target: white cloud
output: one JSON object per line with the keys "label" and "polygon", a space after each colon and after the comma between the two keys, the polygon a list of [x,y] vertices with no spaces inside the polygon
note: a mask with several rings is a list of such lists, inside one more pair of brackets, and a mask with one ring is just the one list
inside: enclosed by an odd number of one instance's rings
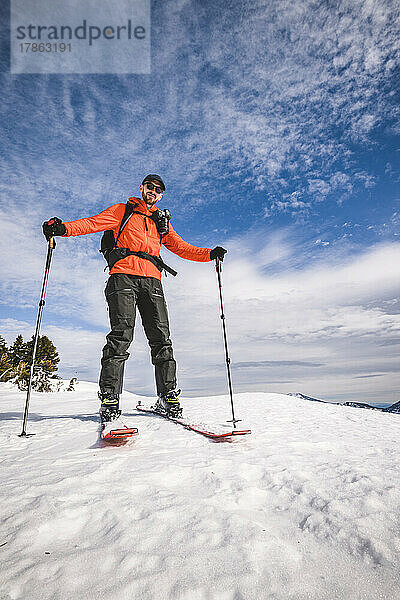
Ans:
{"label": "white cloud", "polygon": [[[268,276],[260,272],[257,259],[235,258],[227,260],[224,275],[225,307],[232,355],[238,362],[268,360],[318,359],[327,365],[314,375],[305,369],[292,380],[292,389],[307,380],[316,394],[316,381],[320,380],[324,393],[335,395],[335,385],[344,393],[346,389],[355,389],[352,383],[351,366],[354,374],[370,369],[375,370],[391,364],[393,373],[396,371],[395,360],[387,351],[382,351],[382,345],[399,337],[400,315],[388,313],[384,305],[369,307],[370,300],[398,294],[398,280],[396,270],[400,254],[400,245],[379,246],[368,253],[349,259],[346,264],[319,264],[300,271],[285,272],[280,275]],[[207,356],[200,362],[212,369],[222,355],[220,340],[217,297],[209,293],[215,285],[210,272],[187,263],[179,264],[180,276],[179,290],[174,287],[174,282],[168,282],[168,293],[178,345],[185,352],[195,352],[199,348],[207,348]],[[255,379],[248,378],[242,369],[235,377],[243,387],[249,384],[271,390],[268,380],[288,378],[287,370],[277,367]],[[368,394],[373,396],[376,387],[383,388],[383,382],[370,383]],[[390,387],[384,393],[391,396]],[[197,271],[194,279],[193,268]]]}
{"label": "white cloud", "polygon": [[331,189],[330,185],[325,181],[321,179],[312,179],[308,181],[308,190],[311,195],[316,195],[318,199],[322,199],[327,196]]}

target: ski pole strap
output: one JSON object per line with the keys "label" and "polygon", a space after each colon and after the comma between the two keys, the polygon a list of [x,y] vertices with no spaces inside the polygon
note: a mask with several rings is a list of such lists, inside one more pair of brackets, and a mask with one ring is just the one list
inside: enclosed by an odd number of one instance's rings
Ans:
{"label": "ski pole strap", "polygon": [[148,260],[154,264],[161,273],[164,270],[171,274],[171,275],[176,276],[177,272],[166,264],[159,256],[154,256],[147,253],[143,251],[133,251],[126,248],[119,248],[119,247],[111,250],[107,255],[107,262],[110,269],[119,261],[131,255],[134,255],[146,260]]}

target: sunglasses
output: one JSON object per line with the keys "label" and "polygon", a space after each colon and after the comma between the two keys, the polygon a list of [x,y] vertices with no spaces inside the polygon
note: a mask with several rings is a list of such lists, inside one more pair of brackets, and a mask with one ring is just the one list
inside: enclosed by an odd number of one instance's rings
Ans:
{"label": "sunglasses", "polygon": [[158,194],[162,194],[163,193],[163,189],[159,186],[155,186],[153,183],[149,182],[145,182],[145,184],[150,191],[154,191],[153,190]]}

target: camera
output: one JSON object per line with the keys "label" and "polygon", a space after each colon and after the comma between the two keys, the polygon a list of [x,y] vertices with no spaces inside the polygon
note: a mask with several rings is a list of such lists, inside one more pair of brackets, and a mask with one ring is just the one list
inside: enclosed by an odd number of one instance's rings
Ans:
{"label": "camera", "polygon": [[167,209],[162,210],[158,209],[158,210],[154,211],[151,218],[155,222],[158,232],[161,236],[166,235],[169,231],[169,223],[171,216],[169,210]]}

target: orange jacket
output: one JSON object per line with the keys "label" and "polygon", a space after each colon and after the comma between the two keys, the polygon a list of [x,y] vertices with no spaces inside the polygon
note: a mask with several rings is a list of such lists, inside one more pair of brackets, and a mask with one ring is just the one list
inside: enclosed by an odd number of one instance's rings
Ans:
{"label": "orange jacket", "polygon": [[[169,224],[169,233],[162,237],[161,241],[154,221],[148,217],[158,208],[154,207],[150,208],[140,199],[131,196],[128,201],[136,204],[135,210],[140,211],[144,216],[133,213],[118,240],[117,246],[136,251],[143,251],[154,256],[159,256],[162,243],[172,252],[183,258],[195,261],[204,262],[210,261],[210,249],[196,247],[186,242],[176,233],[171,224]],[[125,204],[120,203],[106,209],[99,214],[91,217],[63,223],[67,230],[66,237],[89,234],[109,230],[113,230],[116,239],[125,210]],[[124,273],[161,279],[161,272],[148,260],[132,255],[117,262],[109,273]]]}

